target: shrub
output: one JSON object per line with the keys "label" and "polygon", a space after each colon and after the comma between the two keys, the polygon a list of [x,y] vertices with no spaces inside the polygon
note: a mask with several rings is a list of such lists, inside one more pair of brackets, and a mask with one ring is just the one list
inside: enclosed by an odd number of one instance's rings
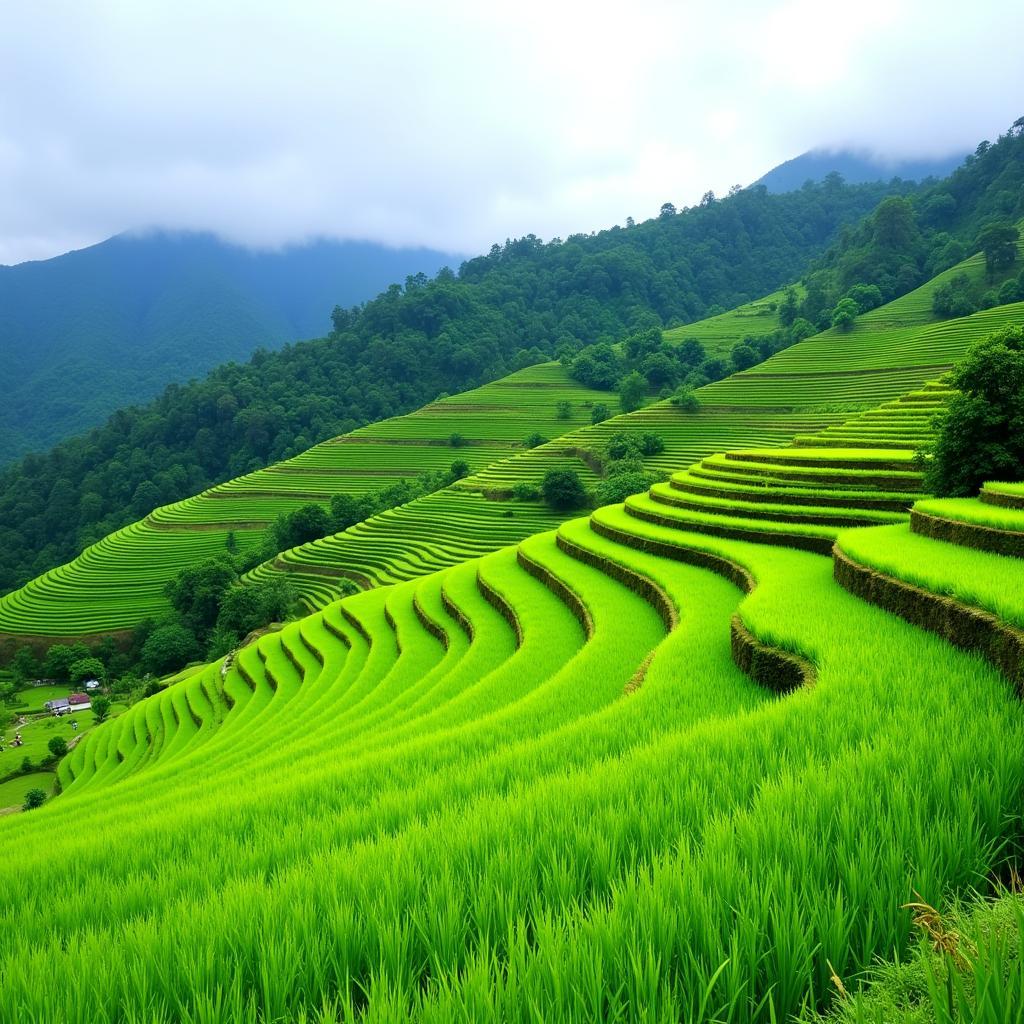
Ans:
{"label": "shrub", "polygon": [[597,403],[592,407],[591,414],[591,423],[595,425],[604,421],[610,418],[612,414],[607,404],[603,403]]}
{"label": "shrub", "polygon": [[966,274],[960,273],[955,275],[948,281],[936,289],[933,298],[933,310],[938,317],[951,318],[966,316],[975,312],[978,307],[970,280]]}
{"label": "shrub", "polygon": [[462,479],[470,475],[470,466],[465,460],[454,460],[449,469],[449,476],[453,481]]}
{"label": "shrub", "polygon": [[64,757],[68,750],[68,746],[66,740],[60,736],[52,736],[48,742],[48,748],[52,756],[56,758]]}
{"label": "shrub", "polygon": [[960,391],[950,402],[942,419],[926,472],[926,482],[930,490],[939,495],[972,496],[986,480],[1016,481],[1024,479],[1024,327],[1011,327],[998,332],[972,346],[965,358],[951,373],[951,384]]}
{"label": "shrub", "polygon": [[699,411],[700,407],[700,401],[693,388],[688,385],[682,385],[675,393],[670,400],[673,405],[683,412],[692,413]]}
{"label": "shrub", "polygon": [[571,469],[554,469],[547,472],[541,484],[541,493],[545,502],[554,510],[561,511],[584,507],[588,502],[588,494],[579,473]]}
{"label": "shrub", "polygon": [[524,439],[524,446],[529,449],[537,447],[546,443],[549,439],[545,437],[538,432],[533,432]]}
{"label": "shrub", "polygon": [[34,788],[27,792],[22,807],[22,811],[27,811],[41,807],[46,800],[46,794],[42,789]]}
{"label": "shrub", "polygon": [[536,501],[540,499],[541,495],[539,489],[532,485],[527,483],[517,483],[512,489],[512,495],[515,500],[527,502]]}
{"label": "shrub", "polygon": [[102,723],[109,717],[111,702],[107,697],[97,697],[91,701],[91,709],[97,723]]}
{"label": "shrub", "polygon": [[830,323],[832,327],[842,332],[849,332],[853,327],[860,310],[856,302],[850,298],[844,298],[839,301],[833,311]]}
{"label": "shrub", "polygon": [[637,371],[633,371],[623,377],[619,384],[620,404],[623,411],[627,413],[635,411],[641,407],[647,390],[647,383],[644,377]]}
{"label": "shrub", "polygon": [[466,445],[466,438],[461,433],[453,432],[448,439],[450,447],[455,448],[459,448]]}
{"label": "shrub", "polygon": [[571,418],[572,410],[571,402],[567,400],[561,400],[556,403],[556,418],[560,420],[566,420]]}

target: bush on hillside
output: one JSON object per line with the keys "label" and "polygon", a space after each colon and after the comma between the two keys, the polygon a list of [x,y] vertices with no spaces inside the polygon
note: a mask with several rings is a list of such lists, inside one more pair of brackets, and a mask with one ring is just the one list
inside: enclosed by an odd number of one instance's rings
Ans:
{"label": "bush on hillside", "polygon": [[27,811],[41,807],[46,800],[46,793],[41,789],[37,788],[33,788],[26,793],[22,809],[23,811]]}
{"label": "bush on hillside", "polygon": [[943,318],[955,318],[969,315],[977,311],[978,304],[971,281],[965,273],[959,273],[937,288],[933,296],[933,310],[936,315]]}
{"label": "bush on hillside", "polygon": [[700,410],[700,401],[693,388],[687,385],[682,385],[674,394],[670,400],[671,404],[683,412],[694,413]]}
{"label": "bush on hillside", "polygon": [[51,755],[55,758],[62,758],[68,751],[68,746],[66,740],[60,736],[52,736],[47,745]]}
{"label": "bush on hillside", "polygon": [[986,480],[1024,481],[1024,327],[1009,327],[975,344],[951,375],[951,384],[960,391],[950,402],[941,420],[937,438],[931,450],[926,472],[926,483],[929,490],[941,496],[972,496]]}
{"label": "bush on hillside", "polygon": [[541,484],[541,494],[546,504],[555,511],[565,511],[587,507],[589,501],[589,495],[578,472],[571,469],[554,469],[547,472]]}

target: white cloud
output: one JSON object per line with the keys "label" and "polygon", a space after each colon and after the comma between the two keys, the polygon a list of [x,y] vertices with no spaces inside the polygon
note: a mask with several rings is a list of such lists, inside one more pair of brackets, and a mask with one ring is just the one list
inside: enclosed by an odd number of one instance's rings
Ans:
{"label": "white cloud", "polygon": [[122,230],[155,226],[213,230],[248,245],[275,246],[322,234],[474,251],[529,230],[547,237],[653,215],[662,202],[693,203],[706,188],[723,191],[810,147],[849,144],[894,156],[943,155],[995,135],[1023,112],[1024,66],[1007,48],[1024,34],[1024,7],[1015,1],[960,5],[910,0],[735,2],[635,0],[627,5],[528,0],[409,2],[195,2],[41,0],[40,4],[8,5],[0,32],[0,263],[47,256]]}

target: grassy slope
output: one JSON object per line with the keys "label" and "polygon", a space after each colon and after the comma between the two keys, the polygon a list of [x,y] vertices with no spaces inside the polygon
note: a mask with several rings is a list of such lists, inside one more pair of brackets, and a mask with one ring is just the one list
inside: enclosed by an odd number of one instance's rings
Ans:
{"label": "grassy slope", "polygon": [[[278,513],[344,490],[353,494],[465,458],[476,472],[457,487],[476,496],[436,494],[370,520],[347,532],[288,552],[255,572],[254,579],[286,571],[311,609],[333,599],[341,575],[376,584],[407,579],[511,543],[561,520],[536,506],[500,505],[482,498],[507,496],[515,483],[537,483],[548,469],[572,466],[591,484],[597,477],[577,456],[579,450],[599,451],[611,434],[621,430],[658,433],[666,440],[665,452],[647,461],[649,468],[666,473],[727,448],[780,445],[844,419],[841,409],[863,408],[921,385],[958,360],[972,340],[1003,324],[1024,322],[1024,303],[993,309],[962,320],[938,322],[930,310],[934,290],[956,272],[979,278],[984,272],[982,257],[976,255],[908,295],[862,317],[850,334],[828,331],[780,353],[756,367],[701,389],[702,409],[696,414],[682,414],[665,401],[588,428],[589,403],[609,396],[578,387],[555,363],[532,367],[490,385],[324,443],[291,460],[217,487],[205,494],[155,511],[146,519],[104,539],[73,562],[43,575],[0,601],[0,636],[69,636],[125,629],[165,608],[162,585],[183,566],[221,550],[230,527],[244,549]],[[756,322],[769,331],[777,326],[769,302],[778,295],[670,333],[674,336],[741,340]],[[536,449],[515,451],[524,437],[535,430],[558,439]],[[555,402],[561,397],[573,401],[572,419],[555,419]],[[445,447],[442,441],[456,431],[471,442],[459,450]]]}
{"label": "grassy slope", "polygon": [[[907,902],[978,884],[1017,827],[1024,717],[1005,680],[987,664],[853,597],[834,582],[829,558],[789,548],[781,535],[764,544],[716,536],[686,522],[654,523],[614,505],[486,557],[337,603],[242,650],[226,672],[218,664],[194,673],[95,732],[60,768],[65,793],[44,809],[0,822],[0,894],[8,896],[0,944],[4,1005],[22,1017],[76,1021],[130,1018],[236,1021],[315,1019],[565,1021],[775,1021],[828,1000],[833,969],[845,979],[906,950],[913,932]],[[729,625],[732,615],[760,642],[807,659],[815,683],[775,694],[738,670]],[[724,558],[752,578],[749,596],[701,563]],[[827,447],[792,450],[826,481],[835,469]],[[83,989],[63,967],[87,959],[93,984]],[[876,472],[885,458],[867,449],[862,463]],[[786,467],[795,454],[759,453]]]}

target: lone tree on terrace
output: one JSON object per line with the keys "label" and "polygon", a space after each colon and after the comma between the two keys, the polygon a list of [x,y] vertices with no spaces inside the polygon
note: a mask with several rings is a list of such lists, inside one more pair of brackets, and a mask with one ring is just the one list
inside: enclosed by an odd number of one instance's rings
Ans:
{"label": "lone tree on terrace", "polygon": [[951,384],[961,392],[952,399],[943,417],[926,475],[928,489],[941,496],[971,496],[986,481],[1024,481],[1024,327],[1009,327],[973,345],[964,360],[951,373]]}

